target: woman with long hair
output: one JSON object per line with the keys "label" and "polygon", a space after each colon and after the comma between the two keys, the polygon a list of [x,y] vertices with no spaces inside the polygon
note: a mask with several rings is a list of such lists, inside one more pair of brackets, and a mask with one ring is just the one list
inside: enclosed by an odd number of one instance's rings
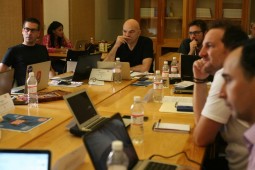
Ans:
{"label": "woman with long hair", "polygon": [[68,40],[64,34],[63,29],[63,24],[57,21],[53,21],[49,26],[47,31],[47,35],[44,36],[42,44],[46,46],[48,50],[48,52],[65,52],[68,50],[66,49],[72,48],[72,44],[71,44],[70,40]]}

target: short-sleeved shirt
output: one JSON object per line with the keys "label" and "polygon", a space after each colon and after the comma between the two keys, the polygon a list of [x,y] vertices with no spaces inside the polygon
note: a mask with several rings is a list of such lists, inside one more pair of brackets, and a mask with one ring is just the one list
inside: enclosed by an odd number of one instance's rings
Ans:
{"label": "short-sleeved shirt", "polygon": [[221,135],[223,139],[227,142],[227,146],[225,151],[226,155],[226,159],[228,160],[229,170],[245,170],[248,162],[248,151],[245,145],[245,142],[243,138],[243,133],[247,130],[249,126],[247,122],[244,122],[232,116],[231,111],[226,105],[225,100],[219,97],[220,91],[224,81],[223,76],[222,78],[223,69],[221,69],[215,73],[213,82],[210,89],[209,94],[207,98],[206,103],[202,111],[202,115],[207,118],[224,125],[221,130]]}
{"label": "short-sleeved shirt", "polygon": [[[121,45],[118,49],[116,53],[116,58],[119,57],[121,62],[129,62],[131,67],[142,64],[144,58],[152,58],[153,60],[153,44],[151,39],[147,37],[141,36],[140,36],[136,45],[133,50],[130,50],[127,44],[126,43]],[[153,72],[153,65],[151,65],[149,72]]]}
{"label": "short-sleeved shirt", "polygon": [[26,71],[27,65],[43,62],[49,60],[48,52],[45,46],[36,44],[37,45],[31,46],[27,46],[23,44],[20,44],[9,48],[3,58],[2,63],[10,67],[10,66],[15,69],[14,77],[16,81],[18,86],[21,86],[25,84],[26,75]]}

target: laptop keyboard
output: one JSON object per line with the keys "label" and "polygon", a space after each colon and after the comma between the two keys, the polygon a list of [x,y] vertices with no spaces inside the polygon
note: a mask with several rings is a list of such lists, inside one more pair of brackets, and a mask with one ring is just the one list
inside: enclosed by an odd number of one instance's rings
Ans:
{"label": "laptop keyboard", "polygon": [[149,162],[145,169],[146,170],[156,170],[154,169],[159,170],[176,170],[177,167],[175,165],[171,165],[162,163],[153,162]]}
{"label": "laptop keyboard", "polygon": [[95,128],[101,123],[108,118],[104,117],[101,117],[94,122],[87,126],[86,128],[91,129]]}

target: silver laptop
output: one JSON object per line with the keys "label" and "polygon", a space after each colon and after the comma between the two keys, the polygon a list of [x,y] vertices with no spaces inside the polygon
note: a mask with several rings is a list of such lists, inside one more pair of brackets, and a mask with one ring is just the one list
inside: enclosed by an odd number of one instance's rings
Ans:
{"label": "silver laptop", "polygon": [[0,72],[0,95],[7,93],[11,93],[12,85],[13,87],[14,73],[14,69],[10,69],[12,70],[8,70],[4,72]]}
{"label": "silver laptop", "polygon": [[[122,74],[122,79],[125,80],[129,80],[131,79],[130,72],[130,66],[129,62],[121,62]],[[97,64],[97,68],[104,69],[113,69],[115,64],[115,62],[103,61],[98,61]]]}
{"label": "silver laptop", "polygon": [[0,169],[3,170],[50,170],[51,166],[51,152],[48,150],[31,150],[13,149],[0,149]]}
{"label": "silver laptop", "polygon": [[[27,66],[26,77],[26,81],[30,72],[34,72],[36,78],[38,83],[37,88],[38,91],[44,89],[48,87],[49,75],[50,68],[51,64],[51,61],[47,61],[43,62],[29,65]],[[25,85],[23,86],[21,86],[13,88],[11,91],[12,94],[17,94],[24,93],[26,92]]]}
{"label": "silver laptop", "polygon": [[103,117],[98,114],[89,96],[86,91],[87,90],[82,90],[80,91],[63,96],[63,97],[69,108],[71,112],[72,113],[78,127],[81,131],[90,131],[106,119],[108,118],[104,117]]}
{"label": "silver laptop", "polygon": [[129,159],[129,165],[128,169],[145,169],[154,165],[158,166],[159,168],[155,167],[152,169],[160,169],[160,165],[166,168],[165,169],[169,168],[171,170],[181,170],[182,167],[175,165],[171,165],[160,162],[158,162],[151,160],[139,160],[138,156],[130,138],[124,123],[119,112],[109,119],[102,123],[102,125],[90,132],[86,133],[83,137],[83,141],[88,153],[89,153],[92,162],[96,170],[107,170],[106,164],[107,158],[111,150],[111,143],[115,140],[119,140],[123,142],[124,149]]}

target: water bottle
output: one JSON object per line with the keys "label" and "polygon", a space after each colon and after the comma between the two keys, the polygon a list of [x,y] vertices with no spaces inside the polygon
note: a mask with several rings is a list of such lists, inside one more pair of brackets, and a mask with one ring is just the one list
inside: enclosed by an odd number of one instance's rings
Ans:
{"label": "water bottle", "polygon": [[29,78],[27,80],[27,89],[28,101],[28,105],[30,108],[33,107],[38,107],[38,102],[37,87],[37,81],[34,75],[34,72],[29,72]]}
{"label": "water bottle", "polygon": [[168,61],[164,61],[164,64],[162,68],[162,72],[163,86],[165,88],[169,88],[169,68]]}
{"label": "water bottle", "polygon": [[160,103],[162,102],[163,94],[163,82],[162,78],[160,74],[160,70],[156,70],[156,75],[154,76],[153,83],[153,98],[154,102]]}
{"label": "water bottle", "polygon": [[113,79],[115,83],[121,83],[122,79],[121,71],[121,67],[120,58],[116,58],[115,67],[114,65],[113,74]]}
{"label": "water bottle", "polygon": [[143,143],[143,135],[144,131],[143,127],[144,119],[144,109],[142,101],[140,96],[134,96],[134,102],[131,106],[131,137],[132,141],[134,144],[138,144]]}
{"label": "water bottle", "polygon": [[173,57],[173,59],[171,63],[171,74],[178,74],[178,63],[176,57]]}
{"label": "water bottle", "polygon": [[123,145],[122,141],[116,140],[112,142],[112,150],[109,155],[107,160],[107,164],[108,170],[127,170],[128,168],[129,161],[127,156],[125,152],[123,150]]}

